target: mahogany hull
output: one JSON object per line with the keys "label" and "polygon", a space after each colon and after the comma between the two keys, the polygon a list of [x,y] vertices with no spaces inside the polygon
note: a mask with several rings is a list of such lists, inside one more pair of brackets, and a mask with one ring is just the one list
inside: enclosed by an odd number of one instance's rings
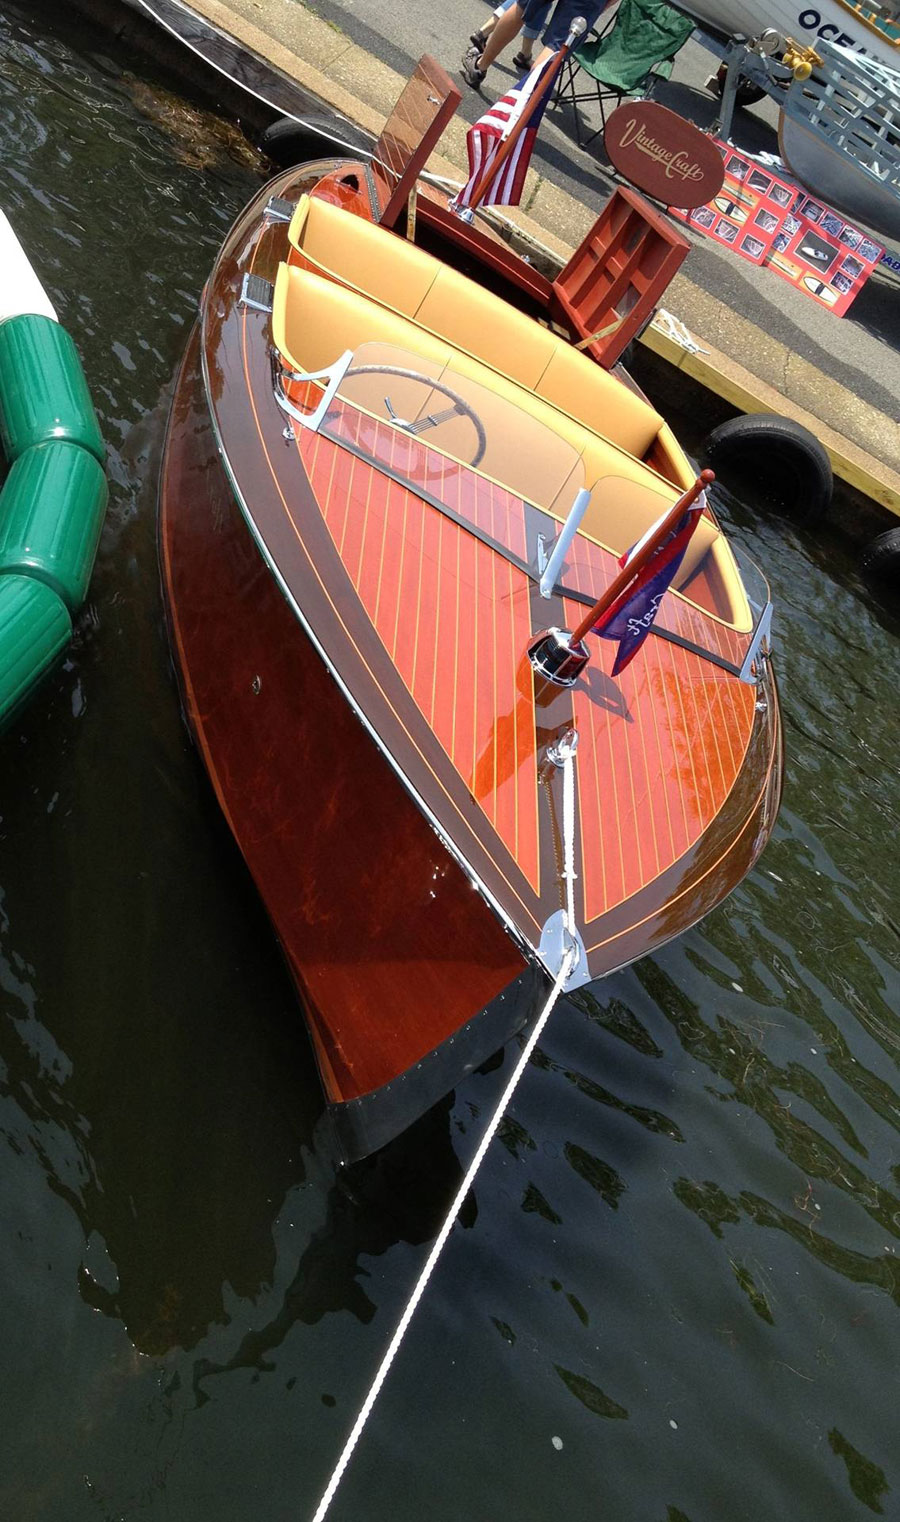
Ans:
{"label": "mahogany hull", "polygon": [[169,428],[160,506],[160,545],[166,608],[188,721],[231,829],[262,894],[302,1000],[324,1086],[346,1156],[366,1155],[399,1132],[521,1028],[538,1002],[545,978],[527,961],[437,836],[364,729],[295,618],[247,530],[213,443],[198,362],[198,335],[195,331],[179,378]]}
{"label": "mahogany hull", "polygon": [[[617,688],[597,664],[577,690],[533,691],[524,645],[529,630],[554,621],[573,627],[584,607],[540,598],[524,574],[506,566],[493,640],[500,658],[511,616],[521,623],[506,676],[513,702],[474,743],[474,763],[460,769],[451,742],[434,731],[436,695],[452,705],[484,705],[484,690],[467,692],[452,630],[443,622],[424,669],[413,681],[379,631],[372,578],[387,545],[390,503],[354,543],[358,574],[348,576],[333,519],[350,523],[350,496],[319,486],[317,446],[295,439],[273,402],[266,316],[240,309],[241,282],[248,271],[270,280],[285,254],[285,230],[260,219],[268,196],[297,194],[324,171],[318,165],[279,177],[242,215],[220,254],[176,385],[160,485],[160,547],[167,616],[188,719],[228,821],[268,910],[304,1006],[325,1091],[347,1156],[363,1155],[397,1134],[526,1023],[548,990],[548,976],[536,954],[541,928],[564,901],[559,869],[558,784],[539,771],[540,747],[573,722],[580,733],[576,907],[591,977],[619,968],[694,924],[730,892],[756,860],[770,833],[780,798],[782,763],[777,693],[768,662],[756,691],[695,653],[691,610],[677,609],[669,639],[653,637]],[[434,545],[449,546],[456,528],[423,506]],[[595,557],[583,567],[589,586],[609,572]],[[503,756],[515,753],[519,779],[504,772]],[[410,623],[426,594],[421,569]],[[741,659],[722,634],[722,657]]]}

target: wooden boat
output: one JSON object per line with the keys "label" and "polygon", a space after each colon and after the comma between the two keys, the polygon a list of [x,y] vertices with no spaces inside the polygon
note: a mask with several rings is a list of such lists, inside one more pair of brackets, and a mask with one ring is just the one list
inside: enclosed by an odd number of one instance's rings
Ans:
{"label": "wooden boat", "polygon": [[[420,197],[415,243],[380,224],[386,202],[376,165],[329,159],[287,171],[261,192],[238,220],[217,257],[175,389],[161,478],[160,537],[164,593],[186,713],[226,816],[261,892],[301,997],[336,1131],[346,1157],[360,1156],[389,1141],[529,1021],[572,947],[571,989],[622,966],[693,924],[728,893],[756,860],[773,826],[781,788],[781,739],[777,695],[762,635],[731,549],[708,510],[641,652],[619,678],[609,676],[612,648],[595,641],[591,660],[571,687],[541,675],[541,630],[570,630],[619,571],[617,558],[694,482],[694,472],[666,424],[638,390],[579,350],[548,318],[565,319],[551,283],[506,248],[450,215],[437,193]],[[576,498],[586,511],[558,574],[547,584],[547,557]]]}
{"label": "wooden boat", "polygon": [[821,61],[808,80],[793,80],[784,97],[779,122],[779,150],[792,175],[814,195],[852,219],[891,239],[900,239],[900,73],[826,42],[819,46]]}

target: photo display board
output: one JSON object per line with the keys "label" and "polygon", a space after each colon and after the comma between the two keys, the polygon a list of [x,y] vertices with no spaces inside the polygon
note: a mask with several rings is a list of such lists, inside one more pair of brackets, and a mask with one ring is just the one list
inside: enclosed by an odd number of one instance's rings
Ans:
{"label": "photo display board", "polygon": [[756,265],[764,265],[838,316],[844,315],[874,268],[881,260],[885,249],[822,202],[815,199],[791,181],[722,142],[714,140],[724,161],[725,176],[721,192],[709,203],[687,212],[670,207],[668,212]]}
{"label": "photo display board", "polygon": [[788,218],[773,242],[767,263],[774,271],[839,316],[844,315],[884,253],[884,247],[819,201],[804,195],[800,200],[795,214]]}
{"label": "photo display board", "polygon": [[801,194],[795,185],[722,142],[714,140],[724,160],[725,178],[721,192],[709,203],[688,213],[669,207],[670,214],[698,228],[715,241],[730,247],[740,256],[757,265],[764,264],[778,233],[782,230],[785,218]]}

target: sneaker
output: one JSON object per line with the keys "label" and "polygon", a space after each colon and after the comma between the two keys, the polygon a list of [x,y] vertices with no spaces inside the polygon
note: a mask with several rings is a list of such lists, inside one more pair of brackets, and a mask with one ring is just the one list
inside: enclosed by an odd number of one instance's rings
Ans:
{"label": "sneaker", "polygon": [[488,32],[477,30],[470,34],[470,43],[478,48],[479,56],[483,50],[488,38]]}
{"label": "sneaker", "polygon": [[512,61],[514,67],[524,71],[530,71],[533,65],[533,57],[520,50],[514,57]]}
{"label": "sneaker", "polygon": [[476,67],[482,51],[481,47],[473,44],[462,57],[460,72],[466,83],[475,90],[479,90],[486,77],[486,71]]}

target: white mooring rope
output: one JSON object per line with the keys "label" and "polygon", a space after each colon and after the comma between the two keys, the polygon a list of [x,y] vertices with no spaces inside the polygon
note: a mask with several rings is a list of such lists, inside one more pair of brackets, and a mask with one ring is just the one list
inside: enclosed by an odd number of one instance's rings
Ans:
{"label": "white mooring rope", "polygon": [[563,876],[565,881],[566,901],[565,919],[567,932],[573,937],[575,933],[574,885],[576,875],[574,863],[575,851],[575,778],[574,767],[577,742],[577,732],[573,730],[564,738],[564,742],[559,746],[563,768],[563,826],[564,860]]}
{"label": "white mooring rope", "polygon": [[461,1184],[381,1362],[313,1518],[313,1522],[321,1522],[328,1510],[412,1318],[486,1153],[557,1000],[564,989],[577,957],[577,946],[571,945],[566,951],[549,997],[530,1035]]}
{"label": "white mooring rope", "polygon": [[569,942],[549,996],[537,1020],[455,1196],[447,1215],[400,1319],[311,1522],[321,1522],[326,1515],[394,1359],[478,1171],[545,1026],[577,962],[579,950],[575,937],[574,888],[575,830],[575,754],[578,738],[576,730],[568,730],[547,753],[563,770],[563,797],[564,877],[566,894],[565,925]]}

